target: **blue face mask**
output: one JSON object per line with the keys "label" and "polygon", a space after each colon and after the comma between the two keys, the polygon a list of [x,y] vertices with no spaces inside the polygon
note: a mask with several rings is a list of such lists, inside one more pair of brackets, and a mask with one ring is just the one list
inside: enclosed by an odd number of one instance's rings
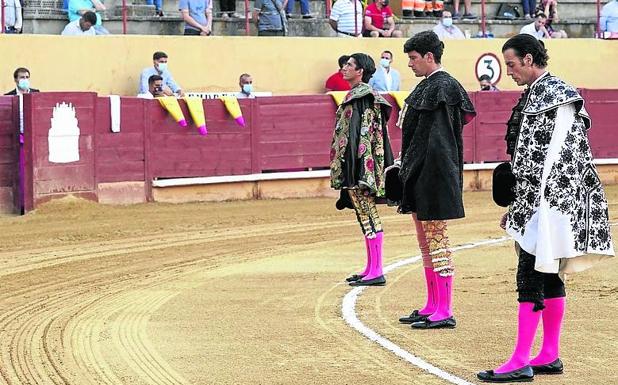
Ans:
{"label": "blue face mask", "polygon": [[388,68],[390,65],[390,61],[389,59],[381,58],[380,63],[381,66],[385,68]]}
{"label": "blue face mask", "polygon": [[18,80],[18,88],[22,90],[28,90],[30,85],[29,80],[30,79],[23,78]]}
{"label": "blue face mask", "polygon": [[249,94],[251,93],[253,88],[252,89],[252,84],[243,84],[242,87],[242,89],[245,94]]}
{"label": "blue face mask", "polygon": [[167,68],[167,63],[158,63],[158,69],[160,72],[164,72]]}
{"label": "blue face mask", "polygon": [[451,27],[453,24],[453,19],[451,18],[444,18],[443,17],[442,22],[445,27]]}

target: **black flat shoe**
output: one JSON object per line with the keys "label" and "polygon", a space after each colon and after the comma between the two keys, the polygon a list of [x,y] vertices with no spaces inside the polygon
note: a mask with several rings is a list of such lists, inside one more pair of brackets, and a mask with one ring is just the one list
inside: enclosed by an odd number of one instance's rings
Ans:
{"label": "black flat shoe", "polygon": [[347,283],[348,282],[352,282],[360,280],[365,276],[363,275],[354,274],[349,277],[346,278]]}
{"label": "black flat shoe", "polygon": [[385,277],[383,275],[373,279],[367,280],[360,280],[352,282],[349,283],[350,286],[384,286],[386,283]]}
{"label": "black flat shoe", "polygon": [[510,372],[496,374],[493,370],[489,370],[481,372],[477,374],[478,379],[484,382],[498,383],[521,382],[531,382],[534,378],[534,374],[531,366],[528,365],[524,367]]}
{"label": "black flat shoe", "polygon": [[415,329],[436,329],[445,328],[452,329],[456,327],[456,319],[452,316],[446,319],[437,321],[432,321],[427,318],[423,321],[415,322],[411,324],[411,327]]}
{"label": "black flat shoe", "polygon": [[535,375],[537,374],[546,375],[553,375],[562,374],[564,370],[564,366],[559,357],[556,360],[548,364],[543,365],[531,366],[532,369]]}
{"label": "black flat shoe", "polygon": [[425,321],[429,316],[429,315],[420,314],[418,310],[414,310],[409,316],[407,316],[399,318],[399,322],[405,324],[411,324],[417,322]]}

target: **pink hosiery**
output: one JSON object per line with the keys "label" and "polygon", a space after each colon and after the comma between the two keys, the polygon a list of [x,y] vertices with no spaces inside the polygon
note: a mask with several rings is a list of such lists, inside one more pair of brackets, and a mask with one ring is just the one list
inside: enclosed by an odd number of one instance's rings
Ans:
{"label": "pink hosiery", "polygon": [[415,225],[418,244],[420,249],[423,261],[423,266],[426,268],[433,268],[432,259],[430,255],[429,245],[426,237],[425,230],[421,221],[416,218],[416,214],[412,214],[412,218]]}
{"label": "pink hosiery", "polygon": [[533,312],[534,303],[530,302],[523,302],[519,304],[518,321],[518,328],[517,339],[514,351],[510,359],[501,366],[494,370],[495,373],[504,373],[516,370],[529,365],[530,361],[530,354],[541,315],[541,311]]}
{"label": "pink hosiery", "polygon": [[452,275],[446,276],[441,276],[434,272],[437,289],[437,307],[435,311],[428,319],[431,321],[440,321],[452,317],[453,314],[452,309],[452,291],[453,277]]}
{"label": "pink hosiery", "polygon": [[370,239],[366,236],[365,235],[366,255],[366,266],[363,272],[360,273],[360,275],[365,276],[370,273],[372,261],[370,247],[370,242],[369,244]]}
{"label": "pink hosiery", "polygon": [[375,238],[368,239],[371,256],[371,264],[370,270],[366,276],[361,280],[365,281],[376,278],[383,275],[382,266],[382,254],[383,236],[383,232],[377,232]]}
{"label": "pink hosiery", "polygon": [[427,301],[424,307],[418,311],[420,314],[427,315],[433,314],[437,309],[438,301],[437,284],[436,273],[434,272],[432,267],[425,267],[424,271],[426,283],[427,295]]}
{"label": "pink hosiery", "polygon": [[564,316],[566,304],[566,297],[544,299],[545,308],[542,312],[543,332],[543,340],[541,349],[538,355],[529,361],[531,365],[544,365],[554,362],[559,356],[561,327]]}

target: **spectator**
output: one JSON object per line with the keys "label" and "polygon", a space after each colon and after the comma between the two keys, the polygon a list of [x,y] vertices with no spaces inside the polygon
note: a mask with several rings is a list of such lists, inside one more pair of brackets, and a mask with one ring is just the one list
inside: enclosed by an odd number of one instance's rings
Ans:
{"label": "spectator", "polygon": [[4,94],[8,96],[13,95],[18,95],[28,93],[39,92],[39,90],[30,87],[30,73],[28,69],[23,67],[19,67],[14,71],[13,75],[14,81],[16,85],[16,88]]}
{"label": "spectator", "polygon": [[106,10],[106,7],[98,0],[69,0],[68,11],[69,21],[72,22],[79,20],[86,12],[91,12],[95,13],[96,21],[93,25],[95,31],[97,35],[106,35],[110,32],[102,26],[101,16],[99,12],[102,12]]}
{"label": "spectator", "polygon": [[444,0],[414,0],[413,5],[413,12],[415,17],[431,17],[429,16],[441,17],[444,9]]}
{"label": "spectator", "polygon": [[535,17],[535,22],[528,24],[521,28],[520,33],[523,34],[528,34],[536,37],[537,39],[550,38],[550,36],[545,26],[547,19],[546,15],[542,12],[538,12]]}
{"label": "spectator", "polygon": [[557,0],[542,0],[539,9],[537,9],[537,12],[542,12],[550,18],[557,18]]}
{"label": "spectator", "polygon": [[253,89],[252,82],[252,78],[250,74],[245,73],[239,76],[239,80],[240,92],[236,94],[236,99],[248,99],[255,98],[255,95],[252,94]]}
{"label": "spectator", "polygon": [[68,23],[62,31],[61,35],[70,36],[95,36],[96,32],[94,26],[97,21],[97,17],[95,13],[91,11],[87,11],[78,19],[74,21]]}
{"label": "spectator", "polygon": [[331,91],[347,91],[351,89],[349,83],[344,79],[343,74],[343,68],[351,56],[346,55],[341,55],[338,60],[339,70],[330,76],[327,80],[325,84],[325,88],[326,92]]}
{"label": "spectator", "polygon": [[[475,19],[478,17],[477,16],[471,13],[471,0],[464,0],[464,10],[463,19]],[[460,0],[453,0],[453,5],[454,11],[453,18],[458,19],[462,17],[460,13],[459,14],[460,6]],[[527,0],[522,0],[525,1]]]}
{"label": "spectator", "polygon": [[148,79],[148,92],[138,94],[137,97],[147,99],[154,99],[154,98],[166,96],[163,92],[163,78],[159,75],[151,75]]}
{"label": "spectator", "polygon": [[283,10],[288,0],[255,0],[255,9],[253,13],[255,22],[258,30],[258,36],[285,36],[287,33],[287,20],[284,10]]}
{"label": "spectator", "polygon": [[[303,19],[312,19],[313,17],[310,12],[309,1],[310,0],[299,0],[301,9],[301,14]],[[295,0],[288,0],[287,3],[285,10],[286,8],[286,14],[288,18],[292,13],[294,9]]]}
{"label": "spectator", "polygon": [[163,0],[146,0],[146,4],[149,5],[154,5],[155,7],[155,11],[156,15],[160,17],[164,16],[163,12],[162,11]]}
{"label": "spectator", "polygon": [[482,75],[479,79],[480,90],[483,91],[499,91],[499,89],[492,84],[489,75]]}
{"label": "spectator", "polygon": [[3,15],[4,19],[4,27],[5,25],[4,33],[13,34],[18,34],[22,32],[22,8],[20,0],[4,0],[4,8],[0,8],[0,15]]}
{"label": "spectator", "polygon": [[402,32],[398,30],[395,30],[395,23],[392,10],[389,6],[389,0],[375,0],[372,4],[367,7],[365,11],[363,36],[368,37],[394,37],[398,38],[402,37]]}
{"label": "spectator", "polygon": [[228,20],[230,18],[242,18],[243,16],[236,12],[236,0],[220,0],[220,8],[222,13],[222,17],[224,20]]}
{"label": "spectator", "polygon": [[522,0],[522,5],[525,19],[532,19],[532,17],[535,11],[536,7],[536,0]]}
{"label": "spectator", "polygon": [[162,77],[163,81],[163,94],[166,96],[171,96],[175,94],[181,97],[184,96],[184,93],[174,80],[168,69],[168,55],[164,52],[158,51],[153,54],[153,66],[144,69],[141,74],[138,94],[143,94],[149,91],[149,80],[152,75],[157,75]]}
{"label": "spectator", "polygon": [[568,38],[566,31],[562,30],[558,30],[554,29],[552,25],[554,21],[556,22],[560,21],[559,20],[556,14],[555,17],[551,18],[553,17],[548,18],[545,25],[545,29],[547,30],[548,35],[552,38]]}
{"label": "spectator", "polygon": [[600,27],[601,31],[610,33],[610,36],[613,38],[618,37],[618,0],[612,0],[603,6],[601,13],[600,22]]}
{"label": "spectator", "polygon": [[331,14],[329,19],[329,23],[336,32],[338,37],[359,37],[361,34],[363,24],[362,5],[359,0],[340,0],[335,2],[331,10]]}
{"label": "spectator", "polygon": [[441,40],[450,39],[465,39],[465,36],[461,30],[457,26],[453,25],[453,19],[449,11],[443,11],[442,17],[439,23],[433,28],[433,32],[435,32]]}
{"label": "spectator", "polygon": [[400,87],[400,75],[397,70],[391,68],[393,60],[393,53],[387,50],[381,53],[380,65],[369,81],[369,85],[376,91],[399,91]]}
{"label": "spectator", "polygon": [[185,24],[184,29],[184,36],[210,36],[212,33],[212,0],[180,0],[179,5],[179,9]]}

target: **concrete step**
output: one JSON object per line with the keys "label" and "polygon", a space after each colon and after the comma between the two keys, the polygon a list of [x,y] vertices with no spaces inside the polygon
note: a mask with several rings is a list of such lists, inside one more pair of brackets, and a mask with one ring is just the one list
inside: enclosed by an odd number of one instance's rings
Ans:
{"label": "concrete step", "polygon": [[[141,4],[137,5],[136,3],[132,5],[127,5],[127,16],[144,16],[149,17],[155,15],[156,10],[154,5]],[[116,16],[122,16],[122,6],[115,6],[113,14]]]}

